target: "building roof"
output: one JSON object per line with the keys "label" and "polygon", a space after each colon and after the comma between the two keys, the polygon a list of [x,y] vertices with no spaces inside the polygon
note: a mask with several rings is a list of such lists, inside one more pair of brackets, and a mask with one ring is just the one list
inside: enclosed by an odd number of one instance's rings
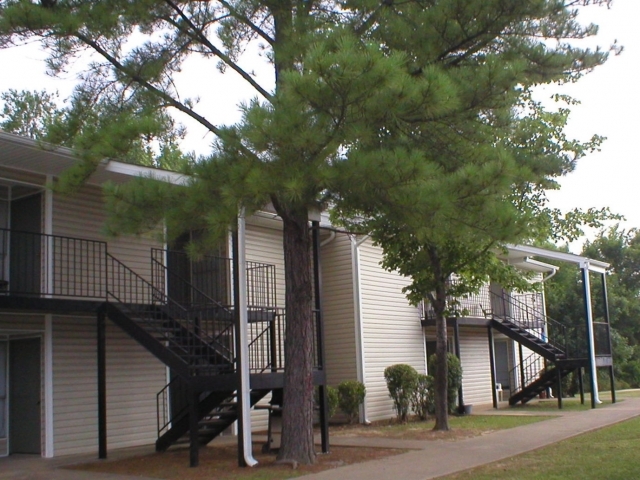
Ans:
{"label": "building roof", "polygon": [[[33,174],[58,176],[79,161],[71,148],[58,147],[18,135],[0,131],[0,166]],[[572,263],[595,272],[604,273],[609,266],[608,263],[569,253],[522,245],[507,245],[508,253],[500,256],[511,264],[527,269],[544,273],[557,270],[556,266],[542,262],[538,258]],[[123,183],[138,175],[180,185],[188,183],[188,176],[156,168],[142,166],[106,159],[100,163],[90,178],[89,183],[99,185],[107,181]],[[325,228],[331,227],[328,215],[324,211],[318,219]],[[278,216],[267,208],[265,214],[272,218]]]}
{"label": "building roof", "polygon": [[[0,131],[0,166],[33,174],[59,176],[66,170],[78,162],[77,157],[71,149],[63,147],[58,147],[18,135]],[[135,165],[108,159],[101,162],[94,173],[89,179],[89,183],[99,185],[107,181],[121,183],[130,180],[132,176],[139,176],[150,177],[176,184],[184,184],[188,180],[185,176],[177,173],[159,169]]]}
{"label": "building roof", "polygon": [[611,264],[583,256],[577,255],[571,253],[563,252],[536,247],[523,245],[507,245],[508,251],[507,258],[509,263],[516,264],[519,262],[523,262],[529,259],[529,262],[534,261],[541,263],[537,258],[541,258],[547,260],[554,260],[577,265],[581,268],[585,268],[592,272],[601,273],[605,273]]}

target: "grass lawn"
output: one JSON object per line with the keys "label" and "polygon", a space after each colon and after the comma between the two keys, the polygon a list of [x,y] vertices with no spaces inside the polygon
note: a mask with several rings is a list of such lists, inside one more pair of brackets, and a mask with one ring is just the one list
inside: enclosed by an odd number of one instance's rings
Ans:
{"label": "grass lawn", "polygon": [[624,480],[639,478],[640,473],[640,455],[638,455],[638,446],[640,442],[640,417],[630,420],[567,440],[529,453],[510,458],[506,460],[445,477],[448,480],[471,479],[475,480],[516,479],[520,480],[591,479]]}

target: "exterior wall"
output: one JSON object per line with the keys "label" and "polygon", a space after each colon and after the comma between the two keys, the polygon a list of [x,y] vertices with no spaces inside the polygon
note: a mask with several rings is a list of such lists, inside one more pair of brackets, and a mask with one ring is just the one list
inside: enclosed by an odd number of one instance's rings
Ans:
{"label": "exterior wall", "polygon": [[327,383],[334,386],[346,380],[357,380],[356,349],[356,323],[355,318],[352,252],[351,241],[347,235],[339,234],[329,243],[322,248],[321,253],[322,263],[321,270],[323,286],[323,307],[325,334],[325,344]]}
{"label": "exterior wall", "polygon": [[[276,269],[276,305],[283,308],[285,304],[284,259],[282,244],[282,232],[280,222],[276,221],[266,221],[253,217],[247,221],[246,232],[246,260],[253,261],[275,265]],[[265,410],[258,410],[254,409],[252,412],[252,431],[266,431],[268,427],[268,412]],[[259,404],[267,404],[271,397],[268,395]]]}
{"label": "exterior wall", "polygon": [[[52,391],[53,455],[58,456],[70,454],[97,452],[97,362],[96,317],[74,317],[53,315],[52,320]],[[112,449],[153,443],[157,437],[156,426],[156,393],[166,385],[166,369],[164,365],[113,324],[107,322],[107,414],[108,448]],[[4,312],[0,317],[0,334],[18,338],[26,334],[40,334],[42,339],[41,392],[41,430],[42,452],[45,453],[46,437],[45,410],[46,397],[44,377],[47,368],[44,348],[45,315],[22,315]]]}
{"label": "exterior wall", "polygon": [[492,390],[490,360],[488,337],[486,328],[468,327],[461,326],[460,329],[460,339],[461,363],[463,371],[463,391],[465,404],[488,404],[492,402]]}
{"label": "exterior wall", "polygon": [[[98,436],[97,423],[97,369],[96,354],[97,346],[95,318],[53,316],[53,421],[54,455],[61,455],[96,452]],[[112,449],[153,443],[157,437],[156,426],[156,393],[166,385],[166,369],[164,365],[112,323],[107,321],[106,353],[107,357],[107,448]]]}
{"label": "exterior wall", "polygon": [[409,281],[396,273],[383,270],[379,264],[382,257],[380,248],[372,246],[371,241],[367,240],[361,245],[359,258],[360,270],[361,307],[364,359],[364,377],[367,390],[365,411],[368,420],[372,421],[392,417],[394,414],[383,374],[385,368],[393,364],[404,363],[411,365],[420,373],[426,373],[425,346],[423,333],[417,308],[410,306],[401,290]]}
{"label": "exterior wall", "polygon": [[151,280],[151,248],[162,248],[162,244],[149,237],[138,237],[126,236],[107,239],[103,232],[106,215],[101,188],[96,186],[86,185],[76,194],[68,196],[54,193],[53,200],[52,234],[56,235],[102,241],[108,241],[108,251],[116,258],[147,280]]}

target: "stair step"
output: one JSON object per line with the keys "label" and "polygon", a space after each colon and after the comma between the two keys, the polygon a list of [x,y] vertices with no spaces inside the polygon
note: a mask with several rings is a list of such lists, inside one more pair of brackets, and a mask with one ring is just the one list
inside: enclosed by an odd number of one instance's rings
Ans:
{"label": "stair step", "polygon": [[229,421],[224,419],[212,419],[210,420],[199,420],[198,424],[200,428],[205,427],[204,429],[211,429],[211,427],[216,427],[223,426],[226,428],[227,425],[229,425]]}

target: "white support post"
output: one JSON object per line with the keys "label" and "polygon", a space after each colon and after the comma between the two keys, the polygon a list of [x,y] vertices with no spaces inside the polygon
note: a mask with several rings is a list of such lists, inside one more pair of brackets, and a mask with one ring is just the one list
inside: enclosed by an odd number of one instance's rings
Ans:
{"label": "white support post", "polygon": [[595,357],[595,348],[593,322],[593,314],[591,300],[591,294],[589,268],[589,262],[585,261],[580,265],[582,272],[585,306],[587,329],[587,333],[589,349],[589,356],[592,397],[594,402],[598,404],[602,403],[599,398],[598,391],[597,369]]}
{"label": "white support post", "polygon": [[43,229],[46,240],[44,263],[45,272],[44,285],[47,298],[51,298],[53,292],[54,264],[54,251],[53,253],[54,244],[52,235],[53,233],[53,193],[51,186],[53,183],[53,176],[47,174],[46,181],[47,185],[44,197],[44,220]]}
{"label": "white support post", "polygon": [[45,429],[45,440],[44,457],[48,458],[52,458],[54,454],[53,401],[53,318],[52,314],[45,314],[45,321],[44,344],[44,407]]}

